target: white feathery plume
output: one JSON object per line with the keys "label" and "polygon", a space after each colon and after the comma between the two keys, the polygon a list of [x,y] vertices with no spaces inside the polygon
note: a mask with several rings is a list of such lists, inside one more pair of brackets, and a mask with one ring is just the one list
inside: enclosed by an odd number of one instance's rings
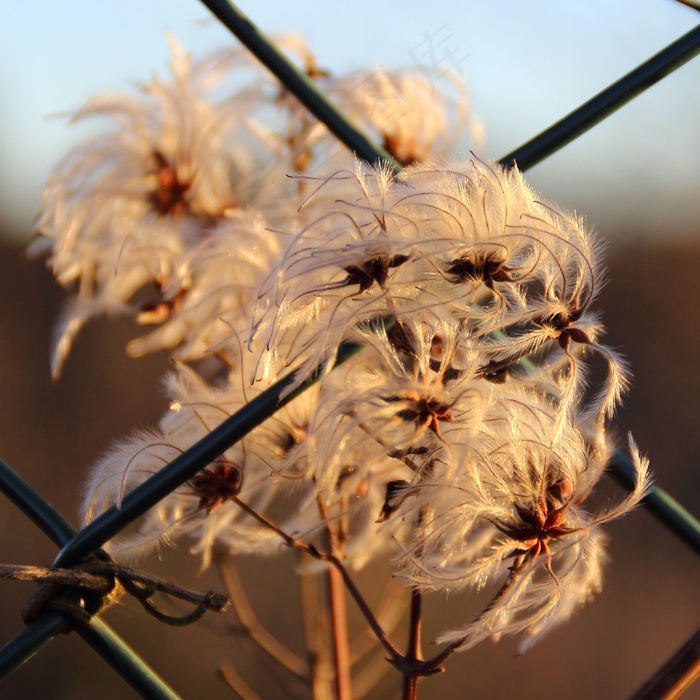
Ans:
{"label": "white feathery plume", "polygon": [[467,649],[486,638],[507,635],[523,635],[523,649],[555,625],[563,621],[601,589],[605,548],[600,526],[632,509],[647,492],[650,484],[647,461],[640,458],[632,442],[630,448],[636,472],[636,488],[623,501],[591,515],[584,509],[586,500],[610,458],[610,449],[602,439],[592,446],[572,424],[556,432],[556,408],[531,392],[518,392],[494,405],[499,409],[484,418],[485,429],[460,473],[447,485],[436,479],[414,487],[424,515],[415,537],[406,545],[399,563],[404,576],[426,589],[447,590],[468,586],[479,590],[487,586],[493,596],[482,612],[468,624],[441,635],[438,641],[457,645],[457,649]]}
{"label": "white feathery plume", "polygon": [[118,313],[147,282],[160,288],[176,270],[183,251],[228,210],[243,204],[238,193],[238,172],[249,167],[247,147],[227,148],[241,106],[222,105],[210,100],[206,87],[207,79],[175,40],[171,39],[173,78],[168,82],[153,81],[141,87],[140,97],[108,95],[92,99],[73,117],[73,122],[96,117],[109,117],[117,127],[109,134],[96,136],[75,148],[56,169],[45,190],[37,226],[39,235],[29,249],[30,254],[50,252],[49,263],[58,281],[65,286],[78,282],[79,291],[71,307],[72,315],[58,341],[52,363],[53,375],[58,376],[79,326],[98,309],[105,308]]}
{"label": "white feathery plume", "polygon": [[[305,70],[357,124],[407,167],[401,173],[352,161],[320,123],[242,49],[223,51],[195,64],[173,39],[172,79],[147,83],[138,96],[106,96],[90,101],[73,119],[108,116],[116,128],[77,147],[61,162],[45,191],[32,253],[46,254],[59,284],[77,287],[56,330],[52,369],[57,377],[80,328],[95,315],[132,313],[139,324],[159,326],[127,346],[132,357],[167,348],[175,362],[166,387],[172,405],[156,429],[139,432],[112,447],[92,470],[84,505],[86,522],[92,520],[258,395],[263,386],[297,370],[295,387],[321,365],[319,381],[148,512],[129,533],[110,542],[110,551],[129,558],[182,538],[207,568],[215,546],[231,554],[273,555],[280,551],[280,534],[241,509],[238,498],[291,536],[326,549],[331,528],[343,544],[338,554],[351,569],[396,548],[395,572],[424,590],[483,589],[493,596],[476,618],[443,634],[440,640],[464,650],[485,639],[520,634],[526,647],[585,603],[601,588],[606,541],[601,526],[633,508],[649,489],[648,467],[629,440],[638,485],[621,503],[590,513],[585,503],[609,463],[612,447],[605,428],[630,380],[622,356],[601,342],[604,327],[592,305],[604,281],[602,246],[581,218],[542,200],[517,171],[471,156],[454,159],[457,138],[479,138],[465,90],[457,83],[440,86],[418,69],[362,71],[336,77],[321,68],[302,40],[283,38]],[[188,365],[214,356],[223,363],[224,375],[211,385]],[[589,387],[588,357],[594,352],[608,364],[601,386]],[[331,373],[340,348],[346,340],[365,348]],[[149,284],[155,299],[140,301]]]}

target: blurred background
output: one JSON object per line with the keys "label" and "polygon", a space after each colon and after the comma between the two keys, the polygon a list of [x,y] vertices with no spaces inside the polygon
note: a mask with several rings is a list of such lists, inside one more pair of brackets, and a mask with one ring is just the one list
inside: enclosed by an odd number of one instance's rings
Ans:
{"label": "blurred background", "polygon": [[[41,260],[29,262],[23,255],[44,184],[57,160],[86,133],[66,127],[67,117],[96,93],[129,90],[156,72],[164,76],[169,55],[164,35],[172,30],[197,58],[234,41],[196,0],[113,0],[54,3],[27,0],[4,7],[0,39],[0,290],[0,456],[22,474],[77,525],[83,480],[90,466],[108,444],[136,427],[154,424],[167,405],[159,380],[168,362],[163,355],[130,361],[122,350],[133,331],[129,322],[94,321],[80,336],[59,384],[50,383],[48,365],[51,330],[64,299]],[[695,513],[700,513],[700,195],[700,59],[694,60],[527,175],[542,195],[584,215],[608,243],[610,280],[598,303],[608,328],[607,342],[631,359],[635,384],[615,424],[622,441],[629,430],[652,462],[659,483]],[[423,61],[447,61],[463,72],[485,134],[484,157],[503,156],[697,24],[699,13],[670,0],[549,0],[443,3],[404,2],[400,7],[361,0],[343,4],[260,0],[240,6],[267,33],[297,32],[306,38],[322,66],[338,73],[379,64],[393,68]],[[622,698],[632,693],[697,628],[700,617],[698,558],[642,509],[609,528],[611,561],[605,587],[598,600],[521,657],[512,643],[488,644],[450,660],[447,674],[424,682],[424,697]],[[260,658],[243,643],[206,625],[178,629],[161,627],[128,602],[111,609],[106,617],[185,698],[233,697],[214,675],[221,659],[237,659],[251,675],[268,675]],[[2,684],[3,698],[129,698],[135,695],[79,638],[69,635],[56,640]],[[243,568],[263,620],[299,650],[300,618],[288,605],[296,586],[287,558],[277,564],[246,562]],[[49,565],[56,550],[11,504],[0,499],[0,562]],[[18,612],[30,593],[30,584],[1,582],[0,644],[23,628]],[[148,565],[200,590],[222,588],[214,573],[196,580],[193,563],[172,550]],[[467,619],[464,600],[433,598],[426,605],[428,639],[453,618]],[[390,697],[397,681],[390,675],[373,697]],[[359,585],[376,590],[378,570],[362,574]],[[280,697],[282,692],[273,682],[262,697]],[[612,484],[600,497],[620,495]],[[700,686],[685,696],[700,699]]]}

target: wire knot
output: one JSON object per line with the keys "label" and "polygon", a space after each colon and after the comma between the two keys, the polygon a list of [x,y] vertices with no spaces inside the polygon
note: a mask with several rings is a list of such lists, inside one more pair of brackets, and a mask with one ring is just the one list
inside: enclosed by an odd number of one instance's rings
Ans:
{"label": "wire knot", "polygon": [[[0,578],[34,581],[40,585],[22,610],[22,618],[25,624],[32,624],[43,612],[51,610],[62,613],[72,619],[75,627],[89,624],[92,617],[105,609],[125,593],[136,599],[149,614],[165,624],[180,626],[191,624],[202,617],[207,611],[222,612],[230,605],[228,597],[210,591],[204,594],[188,590],[170,582],[140,571],[121,566],[104,555],[99,559],[94,558],[71,568],[52,568],[16,565],[0,565]],[[160,610],[151,600],[157,592],[197,605],[192,612],[181,615],[171,615]]]}
{"label": "wire knot", "polygon": [[84,626],[89,624],[92,617],[107,607],[116,599],[118,592],[116,577],[108,569],[97,572],[89,571],[90,563],[67,569],[61,569],[37,567],[21,567],[25,570],[21,578],[25,580],[35,580],[40,584],[21,611],[23,621],[28,625],[37,619],[44,611],[57,611],[73,619],[74,626]]}

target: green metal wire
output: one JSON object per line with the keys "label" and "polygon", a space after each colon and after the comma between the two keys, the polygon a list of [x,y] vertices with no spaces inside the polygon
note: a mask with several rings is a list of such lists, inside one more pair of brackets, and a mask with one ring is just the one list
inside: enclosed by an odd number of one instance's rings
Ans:
{"label": "green metal wire", "polygon": [[146,664],[140,656],[115,633],[106,623],[98,618],[93,618],[89,626],[77,630],[78,634],[104,659],[111,665],[114,670],[145,698],[149,700],[182,700],[181,696],[177,693]]}
{"label": "green metal wire", "polygon": [[[103,621],[98,618],[93,618],[88,626],[75,629],[78,633],[127,683],[143,697],[149,700],[183,700],[180,696],[162,679]],[[0,650],[0,681],[22,665],[58,635],[69,630],[73,622],[67,617],[57,612],[49,611],[44,613],[34,622],[28,626]]]}
{"label": "green metal wire", "polygon": [[35,621],[14,637],[0,649],[0,682],[16,670],[38,652],[59,634],[67,631],[72,623],[68,617],[56,612],[49,611],[43,614]]}
{"label": "green metal wire", "polygon": [[[78,533],[60,552],[54,563],[55,567],[69,567],[84,559],[121,531],[126,523],[130,523],[188,480],[218,457],[227,449],[318,380],[324,370],[319,368],[293,391],[288,391],[297,381],[294,373],[276,383],[227,419],[210,433],[124,497],[119,508],[113,506],[96,518]],[[341,344],[334,366],[340,365],[363,348],[359,344],[347,342]],[[384,326],[388,329],[395,323],[392,319],[387,319]]]}
{"label": "green metal wire", "polygon": [[[690,31],[535,137],[498,160],[505,167],[512,167],[515,163],[521,171],[527,170],[562,148],[605,119],[621,107],[695,57],[700,51],[700,26]],[[352,125],[303,72],[291,63],[236,5],[228,0],[200,0],[204,5],[265,65],[281,80],[290,91],[352,151],[368,163],[387,162],[397,171],[402,168],[385,150],[370,141]]]}
{"label": "green metal wire", "polygon": [[343,113],[337,108],[303,71],[299,70],[249,19],[236,5],[226,0],[200,0],[272,73],[287,89],[343,143],[360,158],[371,164],[388,163],[397,171],[401,169],[401,165],[382,147],[374,143],[350,123]]}
{"label": "green metal wire", "polygon": [[[109,664],[143,696],[155,700],[176,700],[180,697],[103,621],[93,618],[88,626],[79,630],[80,634],[102,657]],[[76,536],[77,531],[58,511],[4,461],[0,458],[0,490],[49,537],[60,547]],[[57,635],[68,630],[74,624],[68,616],[48,610],[0,649],[0,681],[33,656]]]}
{"label": "green metal wire", "polygon": [[538,135],[501,159],[500,163],[506,167],[511,167],[514,163],[523,171],[532,167],[562,148],[605,119],[653,85],[695,57],[700,51],[700,25],[684,35],[661,51]]}
{"label": "green metal wire", "polygon": [[50,503],[4,461],[0,457],[0,490],[58,546],[63,546],[75,536],[76,530]]}
{"label": "green metal wire", "polygon": [[[646,497],[642,501],[649,511],[690,547],[700,554],[700,521],[695,517],[668,493],[660,487],[654,486]],[[635,483],[635,471],[634,466],[629,457],[620,451],[616,451],[610,466],[611,474],[626,490],[633,490]]]}

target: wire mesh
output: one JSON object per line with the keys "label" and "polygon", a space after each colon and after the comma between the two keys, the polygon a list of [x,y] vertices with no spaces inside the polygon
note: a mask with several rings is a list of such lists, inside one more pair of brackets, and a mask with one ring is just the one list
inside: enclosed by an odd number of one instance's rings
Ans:
{"label": "wire mesh", "polygon": [[[290,376],[273,386],[128,495],[120,508],[113,507],[77,533],[67,521],[4,463],[0,463],[0,489],[57,544],[63,547],[53,564],[57,567],[70,567],[94,553],[105,543],[288,402],[315,381],[313,377],[296,390],[285,395],[285,391],[295,380]],[[642,92],[700,53],[700,26],[686,34],[542,133],[502,158],[500,162],[507,167],[516,163],[521,170],[526,170],[566,145]],[[371,163],[388,162],[397,170],[399,166],[388,154],[357,131],[302,72],[295,68],[255,26],[232,4],[223,0],[201,0],[205,4],[331,131],[360,157]],[[145,697],[177,697],[172,690],[152,673],[104,623],[96,619],[81,635],[94,648]],[[28,627],[26,631],[0,649],[0,676],[9,673],[72,623],[65,616],[49,612]],[[700,524],[661,489],[656,489],[646,500],[653,511],[678,537],[700,552]],[[625,458],[618,455],[613,466],[618,479],[629,487]],[[348,344],[339,355],[338,363],[360,350],[360,346]]]}

